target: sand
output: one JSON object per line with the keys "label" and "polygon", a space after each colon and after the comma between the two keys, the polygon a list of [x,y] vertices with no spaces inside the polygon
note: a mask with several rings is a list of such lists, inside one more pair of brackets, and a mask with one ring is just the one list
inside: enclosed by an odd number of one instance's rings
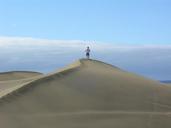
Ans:
{"label": "sand", "polygon": [[30,78],[36,76],[41,75],[43,74],[38,72],[24,71],[12,71],[10,72],[6,72],[0,73],[0,81],[1,81],[16,80]]}
{"label": "sand", "polygon": [[148,128],[171,128],[171,87],[166,84],[162,84],[158,82],[123,70],[99,61],[82,59],[59,71],[48,74],[22,84],[18,87],[2,95],[0,99],[0,128],[72,128]]}
{"label": "sand", "polygon": [[24,71],[10,71],[12,72],[8,72],[0,73],[0,97],[1,97],[7,94],[12,92],[18,88],[26,84],[27,83],[28,83],[37,79],[43,76],[43,74],[41,73],[36,72]]}

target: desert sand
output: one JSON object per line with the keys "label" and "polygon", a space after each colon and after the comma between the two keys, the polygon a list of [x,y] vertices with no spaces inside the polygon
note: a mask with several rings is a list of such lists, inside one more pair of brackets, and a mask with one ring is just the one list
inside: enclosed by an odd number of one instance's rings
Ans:
{"label": "desert sand", "polygon": [[21,86],[26,84],[27,83],[35,80],[36,79],[41,77],[42,76],[44,75],[42,73],[27,71],[10,71],[12,72],[8,72],[0,73],[0,97],[1,97],[11,92],[13,92],[13,90],[15,90]]}
{"label": "desert sand", "polygon": [[41,75],[43,74],[38,72],[24,71],[13,71],[9,72],[4,72],[0,73],[0,81],[16,80],[22,79],[29,78],[40,75]]}
{"label": "desert sand", "polygon": [[[28,80],[23,82],[15,83],[15,87],[9,87],[9,91],[1,91],[0,100],[0,128],[171,128],[171,89],[170,85],[162,84],[157,81],[151,80],[133,73],[128,72],[108,64],[94,60],[82,59],[59,71],[44,75],[32,76],[30,82],[26,77],[24,80]],[[16,81],[23,81],[21,78]]]}

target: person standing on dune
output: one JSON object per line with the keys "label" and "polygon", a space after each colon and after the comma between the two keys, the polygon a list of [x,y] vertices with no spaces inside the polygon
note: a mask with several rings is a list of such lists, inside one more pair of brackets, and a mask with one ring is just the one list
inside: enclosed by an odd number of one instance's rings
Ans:
{"label": "person standing on dune", "polygon": [[90,48],[88,46],[86,50],[85,49],[86,54],[86,58],[89,59],[90,57]]}

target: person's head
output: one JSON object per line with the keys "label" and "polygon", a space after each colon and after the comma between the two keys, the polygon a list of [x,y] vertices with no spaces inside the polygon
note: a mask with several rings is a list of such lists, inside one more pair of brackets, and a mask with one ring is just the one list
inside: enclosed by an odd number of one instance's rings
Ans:
{"label": "person's head", "polygon": [[87,49],[89,49],[89,46],[87,46]]}

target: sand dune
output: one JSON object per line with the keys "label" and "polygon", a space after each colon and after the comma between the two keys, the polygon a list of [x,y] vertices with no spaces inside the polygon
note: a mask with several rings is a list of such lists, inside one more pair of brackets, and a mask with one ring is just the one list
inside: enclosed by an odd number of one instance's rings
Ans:
{"label": "sand dune", "polygon": [[55,127],[64,128],[115,128],[171,128],[171,87],[168,85],[157,82],[120,69],[105,63],[99,61],[82,59],[75,63],[57,72],[54,72],[36,79],[24,84],[1,96],[0,103],[0,127],[5,128],[57,128]]}
{"label": "sand dune", "polygon": [[23,79],[32,77],[40,75],[43,75],[41,73],[28,71],[12,71],[10,72],[6,72],[0,73],[0,81],[15,80]]}
{"label": "sand dune", "polygon": [[15,90],[21,86],[26,84],[27,83],[35,80],[43,76],[43,74],[37,72],[23,71],[11,71],[13,72],[8,72],[0,73],[0,97],[1,97],[7,94],[13,92],[11,91]]}

